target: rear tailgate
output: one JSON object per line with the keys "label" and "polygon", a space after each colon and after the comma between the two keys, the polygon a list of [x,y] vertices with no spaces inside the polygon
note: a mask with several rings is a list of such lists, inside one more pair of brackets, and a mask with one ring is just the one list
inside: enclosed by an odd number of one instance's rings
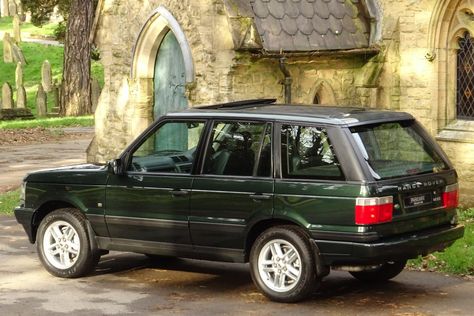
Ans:
{"label": "rear tailgate", "polygon": [[393,218],[391,222],[372,226],[372,230],[377,232],[381,238],[410,232],[414,232],[443,225],[449,225],[452,221],[456,214],[455,208],[445,208],[443,204],[443,194],[448,187],[456,182],[456,175],[454,169],[443,173],[418,176],[413,179],[403,179],[379,181],[376,186],[377,195],[393,197]]}

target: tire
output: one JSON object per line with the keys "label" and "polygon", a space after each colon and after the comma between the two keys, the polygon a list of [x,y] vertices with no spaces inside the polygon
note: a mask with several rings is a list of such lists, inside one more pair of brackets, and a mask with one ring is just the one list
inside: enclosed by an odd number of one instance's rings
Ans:
{"label": "tire", "polygon": [[76,278],[86,275],[94,269],[100,259],[100,253],[92,253],[85,219],[81,212],[76,209],[71,208],[55,210],[47,215],[40,224],[37,235],[37,249],[40,260],[47,271],[54,276],[65,278]]}
{"label": "tire", "polygon": [[315,273],[315,256],[307,236],[299,228],[292,226],[276,226],[265,231],[257,238],[252,247],[250,255],[250,267],[252,279],[258,288],[270,299],[279,302],[292,303],[305,299],[320,282]]}
{"label": "tire", "polygon": [[379,267],[375,269],[371,270],[362,271],[354,272],[350,272],[351,275],[357,279],[364,282],[376,283],[380,283],[385,282],[395,277],[402,272],[406,264],[407,260],[401,260],[399,261],[391,261],[384,263]]}

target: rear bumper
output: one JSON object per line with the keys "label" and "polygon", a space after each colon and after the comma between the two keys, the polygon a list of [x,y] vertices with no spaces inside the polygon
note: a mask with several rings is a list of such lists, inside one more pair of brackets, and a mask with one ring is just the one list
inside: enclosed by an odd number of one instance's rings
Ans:
{"label": "rear bumper", "polygon": [[33,231],[33,225],[32,223],[34,211],[30,209],[17,207],[14,211],[15,216],[18,223],[22,225],[24,229],[28,236],[30,242],[33,243],[35,242],[35,234]]}
{"label": "rear bumper", "polygon": [[424,255],[447,248],[458,239],[463,237],[464,233],[464,226],[460,225],[450,225],[398,236],[365,243],[343,241],[315,240],[323,258],[325,264],[366,264],[383,262],[393,260],[414,258],[420,255]]}

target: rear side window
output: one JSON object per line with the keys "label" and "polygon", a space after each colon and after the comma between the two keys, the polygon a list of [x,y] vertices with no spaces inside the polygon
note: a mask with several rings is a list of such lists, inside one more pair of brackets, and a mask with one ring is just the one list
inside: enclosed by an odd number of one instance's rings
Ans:
{"label": "rear side window", "polygon": [[436,151],[424,137],[419,132],[419,128],[414,121],[404,121],[400,122],[394,122],[365,126],[351,128],[352,135],[358,146],[371,172],[375,179],[379,180],[429,173],[434,173],[448,169],[447,165]]}
{"label": "rear side window", "polygon": [[260,122],[215,122],[213,126],[212,132],[206,155],[203,173],[207,174],[220,175],[246,176],[271,177],[271,162],[272,158],[271,139],[271,124]]}
{"label": "rear side window", "polygon": [[284,178],[315,179],[338,180],[344,179],[339,163],[325,129],[317,127],[292,125],[283,125],[281,130],[282,174]]}

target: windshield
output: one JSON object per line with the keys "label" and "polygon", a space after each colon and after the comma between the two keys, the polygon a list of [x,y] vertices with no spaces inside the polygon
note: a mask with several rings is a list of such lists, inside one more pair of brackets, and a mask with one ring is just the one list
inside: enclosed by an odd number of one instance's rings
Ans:
{"label": "windshield", "polygon": [[433,147],[418,131],[415,121],[402,121],[363,126],[351,128],[352,134],[374,178],[380,180],[427,173],[435,173],[449,168]]}

